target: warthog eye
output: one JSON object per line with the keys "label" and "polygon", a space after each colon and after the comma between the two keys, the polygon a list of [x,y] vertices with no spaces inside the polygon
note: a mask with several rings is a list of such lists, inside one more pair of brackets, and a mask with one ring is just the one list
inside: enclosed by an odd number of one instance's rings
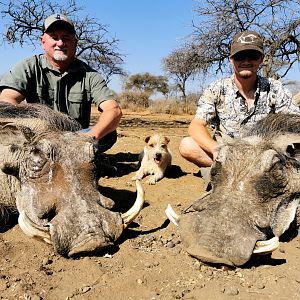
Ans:
{"label": "warthog eye", "polygon": [[27,167],[32,171],[38,171],[42,170],[44,165],[46,164],[47,160],[44,154],[41,150],[37,148],[33,148],[30,152],[29,159],[28,157],[27,163]]}
{"label": "warthog eye", "polygon": [[221,162],[216,160],[214,164],[211,169],[211,175],[212,177],[217,175],[220,171],[222,167],[222,163]]}

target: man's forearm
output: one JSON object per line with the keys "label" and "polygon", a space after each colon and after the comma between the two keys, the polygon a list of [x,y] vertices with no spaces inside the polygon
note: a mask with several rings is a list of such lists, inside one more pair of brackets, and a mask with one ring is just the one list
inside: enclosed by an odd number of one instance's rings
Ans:
{"label": "man's forearm", "polygon": [[107,134],[113,131],[118,127],[122,114],[121,109],[118,107],[102,112],[97,122],[91,129],[88,134],[95,137],[96,139],[100,139],[106,135]]}

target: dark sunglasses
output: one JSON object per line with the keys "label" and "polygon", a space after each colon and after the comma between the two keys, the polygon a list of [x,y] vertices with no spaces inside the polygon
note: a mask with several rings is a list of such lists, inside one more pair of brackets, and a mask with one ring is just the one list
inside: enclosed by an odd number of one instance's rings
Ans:
{"label": "dark sunglasses", "polygon": [[256,61],[260,59],[262,55],[261,54],[260,52],[256,51],[241,51],[243,52],[236,53],[233,57],[234,60],[237,61],[242,61],[246,59]]}

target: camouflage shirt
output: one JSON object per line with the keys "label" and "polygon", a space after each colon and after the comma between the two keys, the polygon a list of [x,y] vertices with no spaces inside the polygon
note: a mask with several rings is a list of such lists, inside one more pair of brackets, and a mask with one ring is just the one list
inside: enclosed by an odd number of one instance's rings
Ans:
{"label": "camouflage shirt", "polygon": [[51,65],[45,55],[41,54],[30,57],[20,62],[5,75],[0,82],[0,89],[6,87],[14,89],[20,92],[25,98],[28,103],[41,103],[49,106],[53,109],[66,113],[74,118],[85,128],[89,127],[91,108],[91,103],[99,104],[104,101],[115,98],[115,94],[107,86],[105,81],[99,73],[80,60],[75,58],[69,68],[62,74]]}
{"label": "camouflage shirt", "polygon": [[289,91],[285,89],[280,81],[264,77],[258,76],[258,83],[255,95],[254,107],[248,108],[244,98],[240,93],[232,77],[219,80],[213,83],[207,88],[199,99],[195,118],[204,120],[210,125],[217,127],[218,129],[232,137],[238,137],[243,130],[247,130],[250,126],[270,113],[287,112],[300,114],[300,108],[292,102],[292,97]]}

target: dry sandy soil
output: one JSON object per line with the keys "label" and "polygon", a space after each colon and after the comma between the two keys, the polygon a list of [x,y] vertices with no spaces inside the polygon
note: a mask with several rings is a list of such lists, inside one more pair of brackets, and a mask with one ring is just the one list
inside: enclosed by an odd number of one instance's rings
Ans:
{"label": "dry sandy soil", "polygon": [[0,299],[77,299],[189,299],[300,299],[300,238],[296,237],[290,242],[281,242],[279,249],[273,252],[272,256],[254,257],[247,267],[234,269],[212,267],[204,264],[186,254],[182,247],[177,229],[174,225],[167,222],[164,211],[169,202],[179,214],[203,193],[203,180],[195,175],[198,169],[181,158],[177,150],[180,139],[185,135],[191,116],[152,115],[145,113],[134,114],[126,112],[118,131],[119,137],[117,144],[108,152],[110,163],[118,170],[100,178],[100,182],[102,193],[113,198],[116,203],[116,209],[126,210],[135,200],[135,187],[131,180],[134,173],[138,154],[144,146],[144,137],[159,130],[170,138],[170,147],[173,153],[173,168],[169,175],[155,185],[146,185],[146,179],[142,180],[145,190],[147,203],[139,216],[128,230],[123,234],[116,248],[104,255],[70,259],[64,258],[54,253],[51,246],[25,236],[17,225],[0,235]]}

